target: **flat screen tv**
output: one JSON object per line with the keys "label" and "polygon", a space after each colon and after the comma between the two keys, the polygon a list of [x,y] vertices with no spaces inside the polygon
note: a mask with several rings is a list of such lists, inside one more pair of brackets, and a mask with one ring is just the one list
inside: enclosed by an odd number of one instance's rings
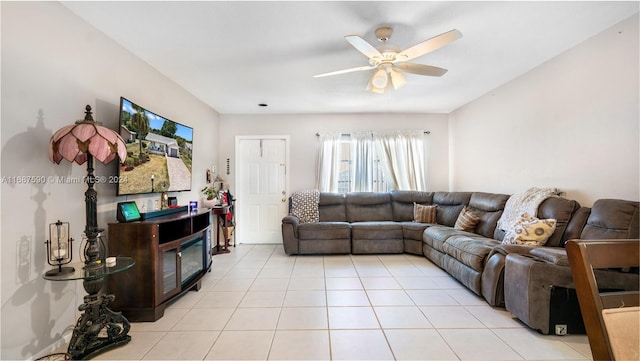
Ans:
{"label": "flat screen tv", "polygon": [[117,191],[117,195],[124,195],[191,190],[192,172],[193,128],[189,127],[160,116],[132,102],[121,96],[119,131],[127,146],[127,157],[125,161],[119,168]]}

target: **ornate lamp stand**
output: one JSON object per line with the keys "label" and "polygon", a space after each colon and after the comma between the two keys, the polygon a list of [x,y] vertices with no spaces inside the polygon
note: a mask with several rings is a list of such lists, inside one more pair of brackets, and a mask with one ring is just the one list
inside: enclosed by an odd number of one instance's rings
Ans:
{"label": "ornate lamp stand", "polygon": [[105,347],[112,347],[129,342],[131,338],[128,334],[130,327],[130,323],[121,313],[110,310],[107,306],[116,297],[112,295],[100,295],[99,293],[103,286],[105,278],[103,269],[106,267],[104,246],[100,238],[100,233],[105,230],[97,228],[97,192],[94,188],[95,180],[92,154],[87,154],[87,176],[86,180],[88,188],[85,193],[86,215],[85,235],[87,239],[87,246],[85,250],[85,263],[84,270],[87,275],[83,280],[83,287],[88,294],[84,298],[84,303],[77,308],[83,312],[74,329],[69,348],[69,352],[74,359],[82,359],[97,351],[103,352]]}
{"label": "ornate lamp stand", "polygon": [[85,235],[88,241],[84,251],[85,259],[84,265],[70,275],[44,278],[52,280],[61,280],[82,279],[84,288],[87,293],[82,304],[78,308],[82,313],[74,329],[68,351],[74,359],[86,359],[109,348],[129,342],[131,338],[128,334],[130,327],[128,320],[119,312],[112,311],[107,306],[116,296],[99,294],[108,275],[128,269],[135,263],[131,257],[117,257],[116,265],[108,267],[105,261],[105,249],[100,235],[104,230],[97,227],[97,193],[94,187],[96,180],[94,173],[94,155],[105,164],[118,157],[122,160],[126,159],[126,148],[124,142],[117,132],[102,126],[92,118],[91,106],[87,105],[84,119],[61,129],[52,136],[49,154],[52,161],[59,164],[62,159],[81,164],[87,161],[87,173],[86,182],[88,188],[85,193],[86,219]]}

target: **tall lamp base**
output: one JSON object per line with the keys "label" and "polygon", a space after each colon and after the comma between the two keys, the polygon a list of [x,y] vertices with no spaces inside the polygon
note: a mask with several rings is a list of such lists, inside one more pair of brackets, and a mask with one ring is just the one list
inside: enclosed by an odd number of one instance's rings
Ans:
{"label": "tall lamp base", "polygon": [[130,327],[129,321],[123,316],[121,312],[114,312],[106,306],[115,298],[114,294],[102,295],[98,292],[102,288],[103,278],[98,279],[82,281],[85,289],[89,294],[84,297],[84,303],[77,308],[83,312],[76,325],[68,348],[68,352],[74,360],[84,360],[90,358],[111,348],[125,344],[129,342],[132,338],[128,334]]}

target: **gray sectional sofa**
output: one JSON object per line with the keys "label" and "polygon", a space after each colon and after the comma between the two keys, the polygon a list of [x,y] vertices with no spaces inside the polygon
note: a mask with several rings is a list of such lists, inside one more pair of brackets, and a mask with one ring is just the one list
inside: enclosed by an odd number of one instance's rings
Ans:
{"label": "gray sectional sofa", "polygon": [[[286,254],[377,254],[408,253],[425,256],[479,296],[483,296],[491,306],[504,306],[523,322],[542,333],[554,333],[554,320],[550,319],[551,287],[573,287],[564,245],[569,239],[622,238],[639,239],[640,203],[631,201],[606,199],[596,201],[592,208],[582,207],[578,202],[559,197],[548,198],[541,203],[537,212],[538,218],[553,218],[557,220],[556,229],[544,246],[505,245],[500,243],[506,234],[496,226],[510,195],[479,192],[439,192],[394,191],[386,193],[358,192],[343,194],[321,192],[318,205],[319,222],[301,223],[297,217],[289,215],[282,219],[283,246]],[[414,202],[423,205],[437,205],[436,222],[432,224],[413,222]],[[466,205],[480,218],[472,233],[453,228],[460,213]],[[616,275],[603,285],[618,289],[638,289],[637,274]]]}

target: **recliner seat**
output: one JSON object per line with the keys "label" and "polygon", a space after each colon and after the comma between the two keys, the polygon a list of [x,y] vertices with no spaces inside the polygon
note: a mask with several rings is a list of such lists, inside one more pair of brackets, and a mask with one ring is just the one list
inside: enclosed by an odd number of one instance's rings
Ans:
{"label": "recliner seat", "polygon": [[[551,300],[551,295],[553,288],[575,289],[566,251],[563,247],[536,247],[531,249],[526,253],[511,253],[506,256],[504,275],[504,286],[505,308],[530,327],[544,334],[555,332],[555,326],[550,318]],[[640,206],[638,202],[610,199],[600,199],[593,204],[585,225],[577,238],[585,240],[594,239],[637,239],[640,219]],[[597,274],[599,286],[604,288],[626,290],[638,290],[637,275],[618,272],[601,271]]]}

